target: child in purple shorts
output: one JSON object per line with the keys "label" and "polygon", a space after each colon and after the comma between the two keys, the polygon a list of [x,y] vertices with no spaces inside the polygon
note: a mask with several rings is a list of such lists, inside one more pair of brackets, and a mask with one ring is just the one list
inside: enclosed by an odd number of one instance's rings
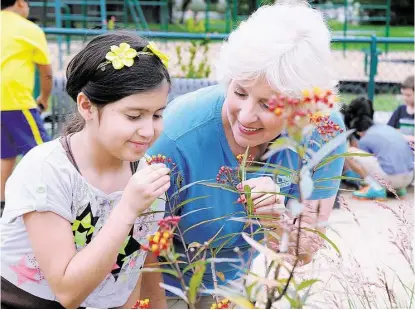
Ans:
{"label": "child in purple shorts", "polygon": [[[51,61],[44,32],[36,25],[28,20],[29,10],[28,2],[24,0],[2,0],[0,18],[1,22],[0,33],[2,38],[0,63],[1,67],[1,211],[4,206],[4,194],[5,184],[12,172],[15,165],[17,156],[26,154],[29,150],[38,145],[49,140],[40,117],[41,110],[47,109],[52,86],[52,74]],[[35,100],[32,95],[34,87],[35,64],[40,72],[41,90],[40,96]]]}

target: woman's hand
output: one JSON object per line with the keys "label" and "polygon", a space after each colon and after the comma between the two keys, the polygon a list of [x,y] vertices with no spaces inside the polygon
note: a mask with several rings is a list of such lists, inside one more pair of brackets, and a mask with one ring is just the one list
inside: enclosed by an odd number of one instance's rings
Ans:
{"label": "woman's hand", "polygon": [[[268,177],[261,177],[257,178],[253,178],[237,185],[238,191],[244,192],[244,188],[247,184],[250,188],[251,192],[251,196],[253,203],[255,214],[260,215],[280,216],[285,210],[283,196],[279,195],[280,189],[278,185],[274,182],[272,178]],[[246,203],[246,198],[243,193],[237,202]]]}
{"label": "woman's hand", "polygon": [[126,207],[127,218],[131,223],[134,222],[138,215],[140,214],[150,207],[152,203],[169,189],[170,185],[170,177],[169,175],[170,169],[163,164],[154,164],[137,171],[131,178],[124,191],[120,204]]}

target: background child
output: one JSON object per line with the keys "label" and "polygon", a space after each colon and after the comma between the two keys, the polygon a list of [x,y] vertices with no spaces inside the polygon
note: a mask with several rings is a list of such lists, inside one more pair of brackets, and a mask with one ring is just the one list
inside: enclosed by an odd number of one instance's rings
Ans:
{"label": "background child", "polygon": [[388,122],[388,125],[400,130],[405,136],[406,140],[410,142],[414,142],[414,77],[413,75],[406,78],[402,84],[401,89],[401,93],[403,98],[404,104],[400,106],[396,109]]}
{"label": "background child", "polygon": [[[49,97],[52,87],[52,74],[51,61],[45,36],[42,30],[36,25],[28,20],[29,10],[28,2],[23,0],[2,0],[0,17],[1,23],[1,131],[1,210],[4,206],[4,186],[13,169],[18,155],[26,154],[33,147],[49,140],[40,117],[38,106],[47,110]],[[33,94],[35,74],[35,65],[37,65],[40,75],[41,90],[40,95],[35,101]]]}
{"label": "background child", "polygon": [[[133,34],[125,33],[110,33],[95,38],[70,62],[67,72],[67,92],[77,104],[77,116],[71,122],[66,136],[35,147],[19,163],[6,185],[6,205],[1,224],[2,237],[1,248],[1,308],[70,308],[87,307],[108,309],[118,307],[131,308],[140,296],[151,298],[151,306],[157,308],[166,308],[164,293],[159,286],[162,279],[160,274],[144,274],[141,280],[146,283],[140,288],[140,272],[145,260],[156,262],[157,258],[142,250],[140,245],[148,242],[146,236],[158,230],[157,221],[164,216],[164,201],[156,199],[170,187],[169,169],[163,164],[148,166],[144,157],[146,151],[158,137],[163,129],[162,112],[166,104],[170,83],[169,75],[160,58],[162,54],[145,40]],[[142,216],[146,209],[148,215]]]}
{"label": "background child", "polygon": [[358,136],[357,147],[350,147],[348,152],[353,153],[363,152],[373,154],[373,156],[346,158],[347,166],[362,177],[367,185],[362,190],[354,192],[354,196],[358,198],[379,199],[386,199],[388,186],[396,190],[399,195],[405,195],[407,186],[411,183],[414,177],[413,154],[402,133],[387,125],[379,124],[374,124],[372,109],[367,99],[363,98],[359,98],[352,101],[348,106],[344,108],[345,122],[347,128],[355,129]]}

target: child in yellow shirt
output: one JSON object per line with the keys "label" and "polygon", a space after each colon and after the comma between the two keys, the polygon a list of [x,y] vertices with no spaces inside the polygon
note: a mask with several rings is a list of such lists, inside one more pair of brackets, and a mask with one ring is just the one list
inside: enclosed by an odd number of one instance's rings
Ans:
{"label": "child in yellow shirt", "polygon": [[[28,20],[29,10],[29,2],[22,0],[2,0],[0,17],[1,23],[1,59],[1,138],[1,210],[4,205],[4,192],[5,184],[13,169],[17,156],[26,154],[29,150],[37,145],[49,140],[40,116],[40,109],[47,109],[48,101],[52,87],[52,77],[51,60],[44,32],[36,25]],[[34,87],[35,71],[36,64],[40,73],[41,89],[40,96],[35,100],[32,95]]]}

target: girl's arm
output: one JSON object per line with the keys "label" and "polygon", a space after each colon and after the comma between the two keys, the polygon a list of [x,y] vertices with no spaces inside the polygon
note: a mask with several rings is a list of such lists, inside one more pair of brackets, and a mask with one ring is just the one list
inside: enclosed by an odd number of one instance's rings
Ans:
{"label": "girl's arm", "polygon": [[123,210],[124,206],[120,203],[112,212],[106,223],[95,238],[83,249],[78,254],[74,244],[74,238],[71,225],[67,220],[52,212],[33,212],[23,215],[24,221],[35,256],[42,272],[60,303],[66,308],[78,308],[81,304],[104,279],[111,271],[121,247],[132,226],[123,220],[124,215]]}
{"label": "girl's arm", "polygon": [[[170,184],[169,170],[164,165],[157,164],[143,168],[136,172],[130,180],[124,192],[121,200],[113,210],[100,231],[85,248],[78,253],[75,249],[71,223],[46,207],[45,212],[28,212],[23,214],[24,221],[33,250],[35,256],[40,268],[54,293],[61,304],[67,308],[77,308],[92,293],[111,271],[136,218],[145,210],[161,195],[169,188]],[[46,204],[53,205],[58,205],[57,197],[46,200]],[[58,185],[48,186],[45,192],[52,192]],[[44,196],[40,196],[36,198],[39,200]]]}

